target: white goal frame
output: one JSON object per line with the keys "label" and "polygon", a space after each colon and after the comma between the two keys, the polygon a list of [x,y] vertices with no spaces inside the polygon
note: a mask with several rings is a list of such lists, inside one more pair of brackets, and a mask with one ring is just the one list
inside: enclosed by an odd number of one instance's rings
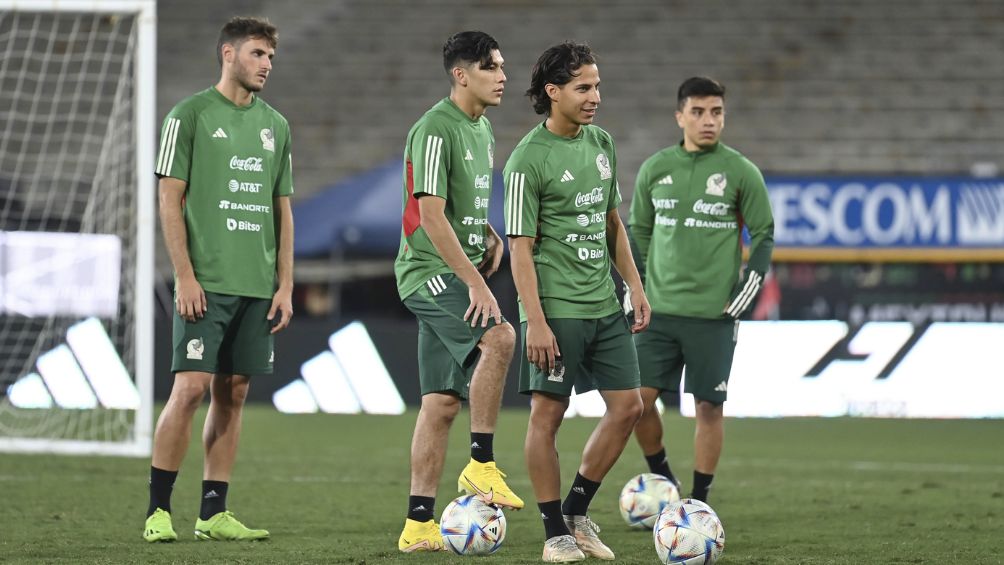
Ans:
{"label": "white goal frame", "polygon": [[137,45],[133,64],[134,82],[134,117],[137,215],[136,230],[137,254],[135,268],[136,289],[134,298],[135,320],[135,382],[140,395],[140,406],[136,413],[131,441],[126,442],[44,439],[0,438],[0,451],[10,452],[108,455],[146,457],[151,454],[153,425],[154,280],[155,210],[154,154],[156,146],[155,105],[156,87],[156,0],[0,0],[0,11],[95,13],[131,13],[136,17]]}

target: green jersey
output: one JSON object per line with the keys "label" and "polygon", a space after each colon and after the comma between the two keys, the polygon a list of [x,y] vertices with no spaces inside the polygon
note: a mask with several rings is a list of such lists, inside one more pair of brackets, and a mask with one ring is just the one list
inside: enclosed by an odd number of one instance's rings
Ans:
{"label": "green jersey", "polygon": [[189,254],[196,278],[204,290],[222,294],[271,299],[275,288],[277,243],[275,229],[274,199],[293,193],[289,125],[283,116],[255,95],[250,105],[238,107],[212,86],[184,100],[172,109],[164,121],[155,172],[158,176],[177,178],[187,183],[183,204]]}
{"label": "green jersey", "polygon": [[748,228],[752,240],[748,270],[764,275],[768,269],[773,246],[773,220],[763,176],[755,165],[734,149],[719,143],[710,149],[689,154],[681,144],[661,150],[643,163],[638,174],[630,214],[631,235],[639,251],[635,258],[644,276],[646,294],[655,313],[702,318],[722,318],[726,306],[739,293],[743,226]]}
{"label": "green jersey", "polygon": [[491,192],[494,145],[493,129],[485,116],[473,119],[446,97],[430,109],[409,131],[404,152],[402,236],[395,264],[395,272],[399,294],[402,300],[425,284],[438,284],[430,281],[434,276],[453,272],[440,255],[422,226],[418,197],[438,197],[446,200],[445,214],[467,258],[476,266],[483,260],[488,229],[488,206]]}
{"label": "green jersey", "polygon": [[[528,133],[516,147],[507,163],[504,173],[506,188],[505,208],[506,232],[509,236],[534,237],[533,256],[541,304],[546,318],[599,319],[619,311],[611,269],[606,230],[607,213],[617,207],[621,201],[616,175],[616,154],[611,136],[599,127],[586,124],[575,138],[566,138],[551,133],[543,123]],[[527,319],[521,300],[520,305],[521,322]]]}

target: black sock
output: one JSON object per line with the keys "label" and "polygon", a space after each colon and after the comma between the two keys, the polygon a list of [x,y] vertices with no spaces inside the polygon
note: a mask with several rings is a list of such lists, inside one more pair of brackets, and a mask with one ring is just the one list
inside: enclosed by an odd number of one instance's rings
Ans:
{"label": "black sock", "polygon": [[592,481],[577,473],[569,492],[562,505],[562,514],[570,516],[577,515],[579,516],[586,515],[590,503],[601,483]]}
{"label": "black sock", "polygon": [[694,480],[691,498],[706,502],[714,478],[714,474],[705,474],[695,470],[693,473]]}
{"label": "black sock", "polygon": [[409,508],[407,518],[419,522],[426,522],[434,519],[434,511],[435,497],[413,496],[409,496]]}
{"label": "black sock", "polygon": [[679,482],[673,474],[668,463],[668,459],[665,452],[665,449],[661,449],[660,451],[652,455],[646,455],[645,458],[649,466],[650,472],[661,475],[665,477],[675,484]]}
{"label": "black sock", "polygon": [[202,498],[200,510],[200,520],[207,520],[218,513],[226,511],[226,501],[228,486],[228,482],[203,480],[202,485]]}
{"label": "black sock", "polygon": [[557,536],[571,535],[564,521],[562,514],[561,499],[552,501],[538,503],[538,507],[540,511],[544,526],[546,539],[550,539]]}
{"label": "black sock", "polygon": [[493,433],[477,433],[471,432],[471,457],[476,461],[482,463],[486,463],[494,460],[493,449]]}
{"label": "black sock", "polygon": [[171,512],[171,496],[178,471],[170,471],[164,470],[151,466],[149,488],[149,504],[147,517],[153,514],[158,507],[168,512]]}

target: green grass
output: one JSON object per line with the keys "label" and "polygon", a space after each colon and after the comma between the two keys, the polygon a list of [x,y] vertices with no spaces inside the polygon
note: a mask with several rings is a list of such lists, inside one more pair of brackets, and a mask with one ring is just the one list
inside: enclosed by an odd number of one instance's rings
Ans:
{"label": "green grass", "polygon": [[[195,542],[191,534],[198,507],[202,452],[194,441],[175,488],[174,519],[181,541],[151,546],[140,539],[147,497],[148,460],[0,454],[0,562],[51,563],[456,563],[465,558],[452,555],[401,555],[395,549],[406,506],[410,436],[415,416],[284,416],[263,405],[246,410],[243,440],[229,496],[230,507],[250,526],[270,528],[273,539],[256,545]],[[853,419],[728,420],[726,446],[711,499],[726,528],[726,550],[719,564],[823,564],[1004,563],[1004,425],[999,421],[920,421]],[[510,409],[501,415],[495,453],[512,486],[529,502],[527,511],[506,513],[509,529],[503,548],[488,560],[498,563],[539,563],[543,532],[523,463],[522,446],[528,412]],[[650,533],[626,528],[617,511],[617,496],[624,481],[646,469],[633,439],[595,498],[590,514],[603,528],[602,538],[618,553],[617,563],[657,563]],[[559,442],[565,489],[575,472],[582,447],[596,420],[572,418],[562,426]],[[693,422],[677,416],[665,417],[673,468],[689,487]],[[454,496],[455,478],[467,459],[466,415],[461,416],[452,436],[437,512]]]}

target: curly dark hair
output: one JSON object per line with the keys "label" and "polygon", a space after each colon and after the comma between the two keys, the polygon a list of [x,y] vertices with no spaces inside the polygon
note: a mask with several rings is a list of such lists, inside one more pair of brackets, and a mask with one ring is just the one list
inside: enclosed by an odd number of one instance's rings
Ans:
{"label": "curly dark hair", "polygon": [[548,84],[563,86],[579,75],[578,70],[584,65],[594,64],[598,61],[587,44],[566,42],[551,47],[542,53],[532,69],[530,85],[525,94],[531,99],[534,110],[537,114],[545,114],[550,115],[551,101],[544,88]]}

